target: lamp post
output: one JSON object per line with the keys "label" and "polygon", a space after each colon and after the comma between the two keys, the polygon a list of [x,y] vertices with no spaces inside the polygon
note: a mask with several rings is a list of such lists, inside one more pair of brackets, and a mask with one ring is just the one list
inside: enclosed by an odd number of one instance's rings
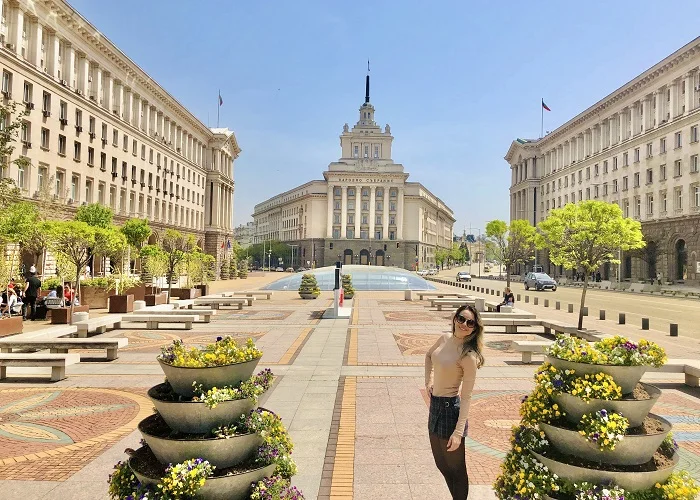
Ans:
{"label": "lamp post", "polygon": [[271,272],[271,247],[268,251],[268,271]]}
{"label": "lamp post", "polygon": [[387,262],[386,264],[389,268],[390,266],[390,260],[391,256],[389,255],[386,256]]}
{"label": "lamp post", "polygon": [[355,260],[355,262],[358,266],[360,262],[359,258],[360,260],[359,254],[355,254],[354,256]]}

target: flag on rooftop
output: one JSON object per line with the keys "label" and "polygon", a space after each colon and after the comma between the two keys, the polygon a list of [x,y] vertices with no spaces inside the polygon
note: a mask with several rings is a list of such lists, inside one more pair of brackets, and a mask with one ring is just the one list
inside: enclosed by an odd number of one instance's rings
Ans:
{"label": "flag on rooftop", "polygon": [[542,98],[542,107],[544,110],[551,111],[551,110],[544,102]]}

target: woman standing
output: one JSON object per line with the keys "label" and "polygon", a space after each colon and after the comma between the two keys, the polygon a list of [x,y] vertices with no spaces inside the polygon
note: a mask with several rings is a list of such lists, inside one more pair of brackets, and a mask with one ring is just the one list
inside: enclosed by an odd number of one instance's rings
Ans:
{"label": "woman standing", "polygon": [[469,405],[477,371],[483,364],[483,325],[479,314],[473,306],[465,305],[458,308],[452,320],[452,333],[441,336],[425,355],[425,381],[426,389],[431,396],[428,427],[431,447],[436,465],[444,477],[454,500],[467,500],[469,487],[466,465],[464,438],[467,430]]}

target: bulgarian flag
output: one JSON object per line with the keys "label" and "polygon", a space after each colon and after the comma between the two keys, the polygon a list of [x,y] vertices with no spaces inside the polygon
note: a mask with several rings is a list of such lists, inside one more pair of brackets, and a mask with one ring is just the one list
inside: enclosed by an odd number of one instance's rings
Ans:
{"label": "bulgarian flag", "polygon": [[544,103],[543,98],[541,104],[543,109],[549,111],[551,111],[551,109]]}

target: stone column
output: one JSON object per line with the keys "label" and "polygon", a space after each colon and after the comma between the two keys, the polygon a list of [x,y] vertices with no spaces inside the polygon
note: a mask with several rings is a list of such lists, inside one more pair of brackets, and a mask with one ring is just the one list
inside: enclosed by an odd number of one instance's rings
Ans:
{"label": "stone column", "polygon": [[[15,22],[14,41],[11,37],[9,41],[15,45],[15,52],[20,55],[23,42],[23,34],[24,18],[24,14],[21,8],[15,8]],[[10,24],[8,21],[8,29]]]}
{"label": "stone column", "polygon": [[341,211],[341,230],[340,235],[341,239],[346,239],[347,217],[347,186],[342,186]]}
{"label": "stone column", "polygon": [[384,195],[382,203],[383,203],[383,213],[382,211],[383,217],[383,239],[388,240],[389,238],[389,199],[390,201],[389,194],[389,188],[385,187],[383,190]]}
{"label": "stone column", "polygon": [[397,239],[402,241],[403,237],[404,215],[404,190],[402,186],[398,190],[398,202],[396,218],[397,220]]}
{"label": "stone column", "polygon": [[638,133],[637,129],[638,125],[638,120],[637,103],[633,103],[630,107],[630,116],[631,122],[630,133],[630,137],[634,137]]}
{"label": "stone column", "polygon": [[119,82],[119,84],[116,95],[117,103],[116,101],[116,106],[118,110],[118,116],[121,120],[125,117],[124,110],[124,91],[125,91],[123,82]]}
{"label": "stone column", "polygon": [[641,101],[642,118],[641,121],[641,132],[643,133],[647,130],[649,122],[649,99],[646,95]]}
{"label": "stone column", "polygon": [[662,103],[664,96],[663,90],[654,91],[653,96],[656,105],[655,112],[655,127],[659,127],[663,118],[662,110],[663,108]]}
{"label": "stone column", "polygon": [[674,118],[678,116],[678,112],[679,108],[678,104],[679,98],[679,89],[678,80],[671,82],[670,91],[670,101],[669,112],[670,114],[669,121],[673,120]]}
{"label": "stone column", "polygon": [[105,75],[106,83],[106,92],[104,106],[108,111],[111,114],[114,108],[113,104],[114,98],[114,84],[115,86],[113,75],[109,74],[110,75]]}
{"label": "stone column", "polygon": [[[64,55],[66,60],[64,61],[66,70],[65,71],[65,80],[68,82],[68,86],[74,86],[75,74],[75,49],[71,46],[67,46]],[[19,30],[21,34],[21,25],[20,26]]]}
{"label": "stone column", "polygon": [[355,231],[354,238],[360,238],[361,206],[361,192],[362,186],[358,185],[359,186],[355,186],[355,218],[354,225]]}
{"label": "stone column", "polygon": [[39,68],[40,72],[44,69],[40,66],[41,60],[42,50],[42,46],[43,28],[40,21],[36,21],[38,22],[33,23],[32,30],[32,35],[34,42],[33,47],[32,59],[32,63]]}
{"label": "stone column", "polygon": [[685,111],[686,114],[690,112],[693,108],[693,102],[694,88],[693,84],[694,80],[694,75],[692,70],[685,75]]}
{"label": "stone column", "polygon": [[127,122],[133,126],[135,124],[135,120],[133,115],[134,113],[134,93],[133,89],[128,89],[128,95],[125,106],[126,110],[125,119]]}
{"label": "stone column", "polygon": [[102,70],[98,65],[95,69],[95,101],[98,106],[102,106],[103,102],[103,75]]}
{"label": "stone column", "polygon": [[375,218],[376,190],[376,186],[370,186],[370,203],[369,238],[370,240],[374,239],[375,235],[374,233],[375,229]]}
{"label": "stone column", "polygon": [[49,53],[47,56],[50,62],[49,67],[50,74],[55,78],[58,78],[59,71],[62,69],[59,63],[59,53],[60,39],[55,31],[50,38],[49,47]]}
{"label": "stone column", "polygon": [[333,232],[333,216],[334,212],[333,185],[329,183],[327,189],[328,206],[327,219],[327,231],[326,238],[332,238]]}

